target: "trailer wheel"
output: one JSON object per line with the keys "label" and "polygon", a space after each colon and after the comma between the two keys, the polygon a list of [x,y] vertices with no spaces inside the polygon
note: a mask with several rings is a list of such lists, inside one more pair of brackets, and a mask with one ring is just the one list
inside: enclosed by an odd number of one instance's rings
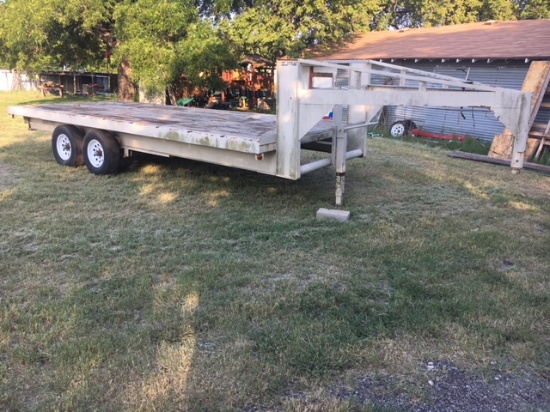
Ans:
{"label": "trailer wheel", "polygon": [[98,175],[113,174],[117,169],[120,162],[120,148],[118,142],[113,136],[106,132],[98,130],[92,130],[85,134],[83,143],[85,164],[90,172]]}
{"label": "trailer wheel", "polygon": [[390,127],[390,135],[393,137],[401,137],[409,133],[409,131],[415,128],[416,128],[416,124],[411,120],[406,119],[408,120],[398,121],[394,122]]}
{"label": "trailer wheel", "polygon": [[56,160],[60,165],[76,167],[84,164],[83,151],[83,134],[77,127],[70,125],[60,125],[55,128],[52,134],[52,147],[54,156]]}

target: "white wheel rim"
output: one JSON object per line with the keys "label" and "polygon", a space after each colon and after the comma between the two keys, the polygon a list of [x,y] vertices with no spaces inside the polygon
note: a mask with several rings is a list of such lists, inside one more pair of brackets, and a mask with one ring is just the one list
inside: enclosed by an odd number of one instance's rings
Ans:
{"label": "white wheel rim", "polygon": [[403,125],[401,124],[396,124],[398,125],[394,125],[391,129],[391,134],[393,137],[397,137],[403,135],[405,131],[405,129]]}
{"label": "white wheel rim", "polygon": [[60,134],[57,138],[56,143],[56,148],[58,156],[64,161],[66,161],[70,159],[72,153],[72,149],[70,140],[68,136],[64,134]]}
{"label": "white wheel rim", "polygon": [[87,146],[87,156],[89,161],[92,166],[96,168],[100,168],[103,164],[105,159],[104,156],[104,152],[103,147],[99,141],[95,139],[91,139]]}

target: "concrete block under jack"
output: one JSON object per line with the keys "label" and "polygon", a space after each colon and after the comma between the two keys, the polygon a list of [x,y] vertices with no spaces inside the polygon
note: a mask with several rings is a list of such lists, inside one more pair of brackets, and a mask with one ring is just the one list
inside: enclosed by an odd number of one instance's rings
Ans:
{"label": "concrete block under jack", "polygon": [[321,208],[316,212],[316,218],[320,220],[333,220],[345,222],[343,221],[349,221],[351,216],[351,212],[349,211],[338,210]]}

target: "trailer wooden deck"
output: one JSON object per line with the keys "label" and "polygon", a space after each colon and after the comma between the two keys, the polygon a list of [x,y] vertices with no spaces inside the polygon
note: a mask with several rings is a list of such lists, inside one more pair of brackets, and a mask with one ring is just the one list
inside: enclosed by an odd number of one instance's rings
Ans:
{"label": "trailer wooden deck", "polygon": [[[277,133],[276,116],[267,114],[155,105],[138,103],[107,102],[93,103],[43,105],[37,106],[17,106],[8,108],[10,114],[41,120],[47,124],[51,122],[51,131],[57,124],[71,124],[85,128],[102,129],[126,134],[130,134],[191,144],[254,154],[261,154],[276,150]],[[332,126],[330,121],[317,124],[304,139],[304,143],[314,140],[321,134],[328,132]]]}

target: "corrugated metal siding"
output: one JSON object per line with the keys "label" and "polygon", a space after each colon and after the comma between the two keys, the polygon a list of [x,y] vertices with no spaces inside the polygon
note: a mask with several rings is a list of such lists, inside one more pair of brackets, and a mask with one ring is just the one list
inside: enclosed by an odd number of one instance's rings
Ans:
{"label": "corrugated metal siding", "polygon": [[[441,108],[410,107],[386,107],[385,115],[386,123],[389,127],[395,120],[412,119],[420,129],[435,133],[464,135],[477,138],[481,140],[492,141],[495,135],[503,132],[504,127],[489,110],[481,108],[447,109]],[[504,62],[488,63],[484,61],[471,63],[471,61],[446,63],[436,62],[402,62],[394,62],[403,66],[474,81],[495,86],[520,90],[529,67],[529,63],[517,62],[510,64],[504,64]]]}
{"label": "corrugated metal siding", "polygon": [[[539,124],[541,123],[545,125],[547,125],[550,121],[550,108],[541,108],[538,112],[536,117],[535,119],[535,123]],[[550,95],[546,94],[548,95],[545,95],[542,102],[547,104],[550,103]]]}

